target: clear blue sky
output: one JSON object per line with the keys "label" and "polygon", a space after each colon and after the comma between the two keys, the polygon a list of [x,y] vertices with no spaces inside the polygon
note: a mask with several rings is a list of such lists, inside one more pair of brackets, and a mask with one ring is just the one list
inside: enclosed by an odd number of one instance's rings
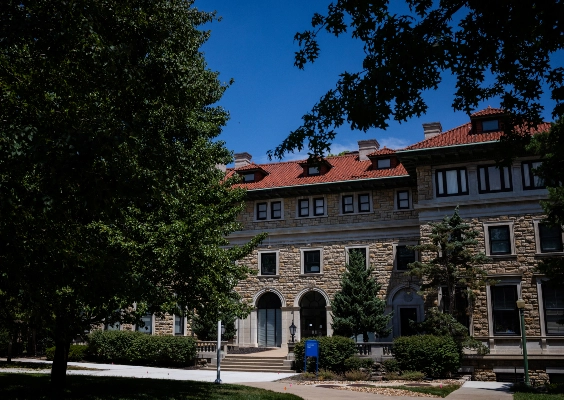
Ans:
{"label": "clear blue sky", "polygon": [[[230,112],[231,118],[220,137],[233,152],[249,152],[257,163],[269,162],[265,152],[276,147],[290,132],[301,125],[301,118],[326,91],[334,87],[340,73],[344,71],[356,72],[360,69],[363,53],[361,43],[352,39],[348,35],[338,38],[328,35],[321,35],[321,55],[314,64],[308,64],[303,71],[293,66],[294,52],[299,48],[293,41],[294,33],[311,28],[311,17],[315,11],[324,14],[329,0],[287,0],[283,1],[255,0],[196,0],[195,6],[200,10],[209,11],[216,10],[222,20],[205,26],[211,30],[211,37],[202,49],[210,69],[218,71],[220,80],[226,83],[232,78],[236,81],[226,92],[219,104]],[[454,112],[451,106],[454,92],[454,82],[446,75],[439,90],[427,93],[429,109],[426,115],[401,124],[391,121],[388,130],[351,131],[348,126],[342,126],[331,148],[332,153],[357,149],[357,140],[376,138],[383,147],[399,148],[423,139],[422,123],[440,121],[445,131],[468,121],[467,115],[461,112]],[[550,114],[553,104],[546,95],[544,118],[551,121]],[[479,108],[500,106],[494,100],[482,104]],[[307,158],[304,154],[289,154],[286,159]]]}

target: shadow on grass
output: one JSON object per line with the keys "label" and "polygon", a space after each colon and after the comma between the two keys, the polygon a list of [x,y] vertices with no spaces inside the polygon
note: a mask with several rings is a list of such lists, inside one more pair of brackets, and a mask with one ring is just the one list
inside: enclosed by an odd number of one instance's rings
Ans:
{"label": "shadow on grass", "polygon": [[419,393],[432,394],[430,395],[438,396],[443,398],[445,397],[454,391],[461,387],[458,385],[443,385],[442,387],[438,386],[419,387],[411,386],[403,385],[405,386],[401,386],[384,386],[390,388],[406,390]]}
{"label": "shadow on grass", "polygon": [[78,375],[67,376],[67,386],[64,392],[51,393],[49,376],[36,374],[0,374],[0,399],[6,400],[43,399],[81,399],[96,400],[100,399],[121,400],[139,399],[148,400],[193,400],[197,399],[272,400],[296,400],[301,398],[294,395],[273,392],[245,386],[225,384],[219,385],[204,382],[151,379],[82,376]]}

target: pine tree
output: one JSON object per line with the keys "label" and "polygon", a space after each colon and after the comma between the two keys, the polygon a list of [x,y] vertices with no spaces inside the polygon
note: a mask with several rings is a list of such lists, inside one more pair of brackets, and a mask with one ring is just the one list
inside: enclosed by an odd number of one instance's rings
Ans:
{"label": "pine tree", "polygon": [[478,267],[487,260],[483,253],[475,253],[474,246],[479,242],[475,239],[479,233],[463,221],[457,207],[451,217],[446,217],[439,223],[431,223],[431,229],[430,242],[411,247],[418,252],[435,254],[433,258],[425,262],[418,261],[409,265],[410,269],[406,274],[417,277],[422,280],[421,291],[427,294],[435,293],[441,287],[446,288],[446,294],[449,302],[446,308],[449,314],[455,316],[455,293],[457,287],[464,289],[468,303],[467,313],[471,316],[474,293],[486,285],[486,271]]}
{"label": "pine tree", "polygon": [[373,267],[367,268],[364,256],[357,252],[350,252],[346,270],[341,279],[341,290],[336,293],[331,303],[333,316],[332,327],[336,335],[350,336],[362,334],[364,343],[368,341],[368,332],[373,332],[378,336],[387,336],[390,332],[389,324],[392,316],[391,314],[384,315],[385,307],[385,302],[377,296],[381,287],[371,275]]}

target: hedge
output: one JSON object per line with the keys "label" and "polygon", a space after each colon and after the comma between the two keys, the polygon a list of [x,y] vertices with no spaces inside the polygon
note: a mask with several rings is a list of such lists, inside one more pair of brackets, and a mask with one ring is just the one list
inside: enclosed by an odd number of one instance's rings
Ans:
{"label": "hedge", "polygon": [[420,335],[414,336],[405,336],[394,339],[392,352],[402,371],[420,371],[431,377],[444,377],[457,372],[460,365],[461,360],[459,348],[452,337],[448,336]]}
{"label": "hedge", "polygon": [[[81,361],[86,357],[88,349],[88,345],[71,345],[69,349],[68,361],[75,362]],[[55,351],[56,347],[52,346],[54,347],[47,348],[45,352],[47,360],[51,361],[54,359]]]}
{"label": "hedge", "polygon": [[[319,340],[319,369],[324,369],[340,373],[345,371],[345,360],[357,354],[356,343],[352,339],[340,336],[333,336],[331,337],[321,337],[305,338],[296,344],[294,350],[296,370],[299,372],[303,370],[303,363],[305,348],[305,340]],[[308,365],[308,371],[312,368]]]}
{"label": "hedge", "polygon": [[193,337],[175,336],[152,336],[140,332],[122,331],[96,331],[88,335],[89,353],[97,362],[151,365],[171,365],[178,366],[191,364],[196,357],[196,341]]}

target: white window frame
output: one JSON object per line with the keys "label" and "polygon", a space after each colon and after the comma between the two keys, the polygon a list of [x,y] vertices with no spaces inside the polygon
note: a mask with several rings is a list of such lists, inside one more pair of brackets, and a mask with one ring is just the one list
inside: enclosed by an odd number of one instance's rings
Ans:
{"label": "white window frame", "polygon": [[[433,177],[435,189],[435,197],[447,197],[469,195],[469,181],[468,170],[466,166],[459,166],[457,167],[438,168],[434,170]],[[457,171],[457,186],[459,190],[455,193],[449,194],[446,184],[446,173],[450,171]],[[444,178],[443,181],[443,192],[441,195],[439,192],[439,173],[442,173]],[[464,171],[465,182],[466,190],[462,190],[462,171]]]}
{"label": "white window frame", "polygon": [[[255,201],[253,207],[254,207],[253,214],[254,219],[253,222],[277,221],[284,220],[284,200],[281,198],[277,198],[275,199],[263,200],[259,200]],[[272,218],[272,212],[271,203],[276,202],[281,202],[281,218]],[[266,203],[266,219],[258,219],[258,204],[262,203]]]}
{"label": "white window frame", "polygon": [[[324,266],[323,265],[324,261],[323,248],[313,248],[307,247],[305,248],[301,248],[300,251],[300,256],[301,274],[310,276],[311,275],[319,275],[323,274],[324,270]],[[305,270],[305,257],[304,253],[310,251],[319,251],[320,253],[320,271],[318,272],[310,272],[306,273]]]}
{"label": "white window frame", "polygon": [[548,334],[546,330],[546,323],[545,310],[544,299],[543,284],[548,283],[549,279],[543,276],[536,278],[537,293],[538,299],[539,315],[541,331],[541,337],[549,337],[551,338],[558,337],[561,335],[552,334]]}
{"label": "white window frame", "polygon": [[[483,225],[484,230],[485,250],[485,255],[492,258],[499,258],[516,257],[516,251],[514,233],[514,221],[504,221],[502,222],[484,222]],[[491,254],[490,243],[490,239],[489,228],[497,226],[508,226],[509,228],[510,242],[511,252],[507,254]]]}
{"label": "white window frame", "polygon": [[[172,334],[175,336],[186,336],[187,330],[187,317],[185,316],[174,314],[173,315],[173,321]],[[181,317],[179,318],[183,319],[183,331],[181,334],[177,334],[175,331],[176,327],[176,317]]]}
{"label": "white window frame", "polygon": [[[564,251],[562,252],[542,252],[541,246],[541,242],[539,225],[542,224],[542,220],[538,219],[534,219],[533,222],[534,226],[535,240],[536,252],[535,256],[551,256],[564,255]],[[564,232],[560,235],[562,235],[562,239],[561,239],[564,245]]]}
{"label": "white window frame", "polygon": [[[318,196],[314,196],[302,197],[297,198],[296,203],[296,218],[301,219],[306,218],[310,218],[327,217],[327,198],[323,195]],[[323,214],[315,215],[315,200],[323,198]],[[308,203],[308,216],[300,216],[300,202],[307,199]]]}
{"label": "white window frame", "polygon": [[[120,331],[121,329],[121,323],[119,322],[117,322],[113,324],[104,323],[104,330],[107,331]],[[117,326],[117,328],[113,329],[109,329],[110,326]]]}
{"label": "white window frame", "polygon": [[[407,272],[409,269],[403,270],[398,270],[397,265],[397,247],[400,246],[414,246],[420,244],[416,241],[408,241],[402,242],[404,241],[400,242],[397,242],[392,244],[393,248],[393,270],[394,272],[403,273]],[[419,251],[415,250],[415,261],[419,261],[420,260],[419,255]]]}
{"label": "white window frame", "polygon": [[[497,190],[487,190],[486,186],[490,186],[489,172],[489,168],[498,166],[494,164],[479,164],[476,169],[478,188],[478,192],[481,194],[495,193],[506,192],[513,192],[513,170],[512,166],[500,166],[500,168],[496,168],[500,177],[500,182],[503,189]],[[501,172],[506,170],[508,179],[509,187],[505,187],[505,179],[501,179],[505,174]],[[484,176],[485,174],[485,187],[482,187],[481,173],[481,169],[485,169]]]}
{"label": "white window frame", "polygon": [[[534,159],[536,160],[525,160],[521,162],[521,170],[523,190],[542,190],[546,189],[546,184],[544,183],[540,186],[534,186],[534,182],[536,175],[532,171],[535,167],[532,165],[535,163],[542,163],[542,160]],[[529,184],[527,187],[526,183],[525,164],[527,164],[527,169],[529,174],[528,178]]]}
{"label": "white window frame", "polygon": [[[263,249],[265,250],[259,250],[258,253],[258,276],[267,277],[278,277],[279,275],[279,250]],[[267,275],[269,274],[263,275],[262,272],[262,254],[264,253],[275,253],[276,257],[276,270],[274,275]]]}
{"label": "white window frame", "polygon": [[[339,216],[347,215],[362,214],[369,214],[374,212],[373,200],[372,191],[357,191],[359,192],[342,193],[339,197]],[[360,204],[359,203],[359,196],[368,194],[368,199],[369,211],[359,211]],[[344,210],[344,202],[343,198],[347,196],[352,196],[353,210],[354,211],[345,213]]]}
{"label": "white window frame", "polygon": [[[402,211],[411,210],[413,209],[412,196],[412,192],[410,188],[399,188],[394,191],[394,210],[397,211]],[[408,207],[406,208],[400,208],[399,205],[399,192],[407,192],[408,194]]]}
{"label": "white window frame", "polygon": [[[489,275],[488,278],[499,282],[492,286],[500,287],[501,286],[517,286],[517,298],[520,298],[522,295],[522,275]],[[514,336],[512,335],[494,334],[493,309],[493,299],[491,291],[491,285],[487,284],[486,287],[487,304],[488,318],[488,326],[489,336],[498,338],[501,337]],[[515,334],[515,336],[520,336],[520,334]]]}
{"label": "white window frame", "polygon": [[366,253],[366,268],[370,268],[370,247],[367,245],[352,245],[350,246],[345,246],[345,263],[348,264],[349,262],[349,251],[352,249],[365,249]]}
{"label": "white window frame", "polygon": [[148,313],[145,315],[150,315],[151,319],[151,331],[149,332],[145,332],[139,329],[145,329],[146,325],[143,327],[139,326],[141,325],[136,325],[135,327],[135,331],[136,331],[150,335],[153,335],[155,331],[155,318],[154,314],[150,314]]}

